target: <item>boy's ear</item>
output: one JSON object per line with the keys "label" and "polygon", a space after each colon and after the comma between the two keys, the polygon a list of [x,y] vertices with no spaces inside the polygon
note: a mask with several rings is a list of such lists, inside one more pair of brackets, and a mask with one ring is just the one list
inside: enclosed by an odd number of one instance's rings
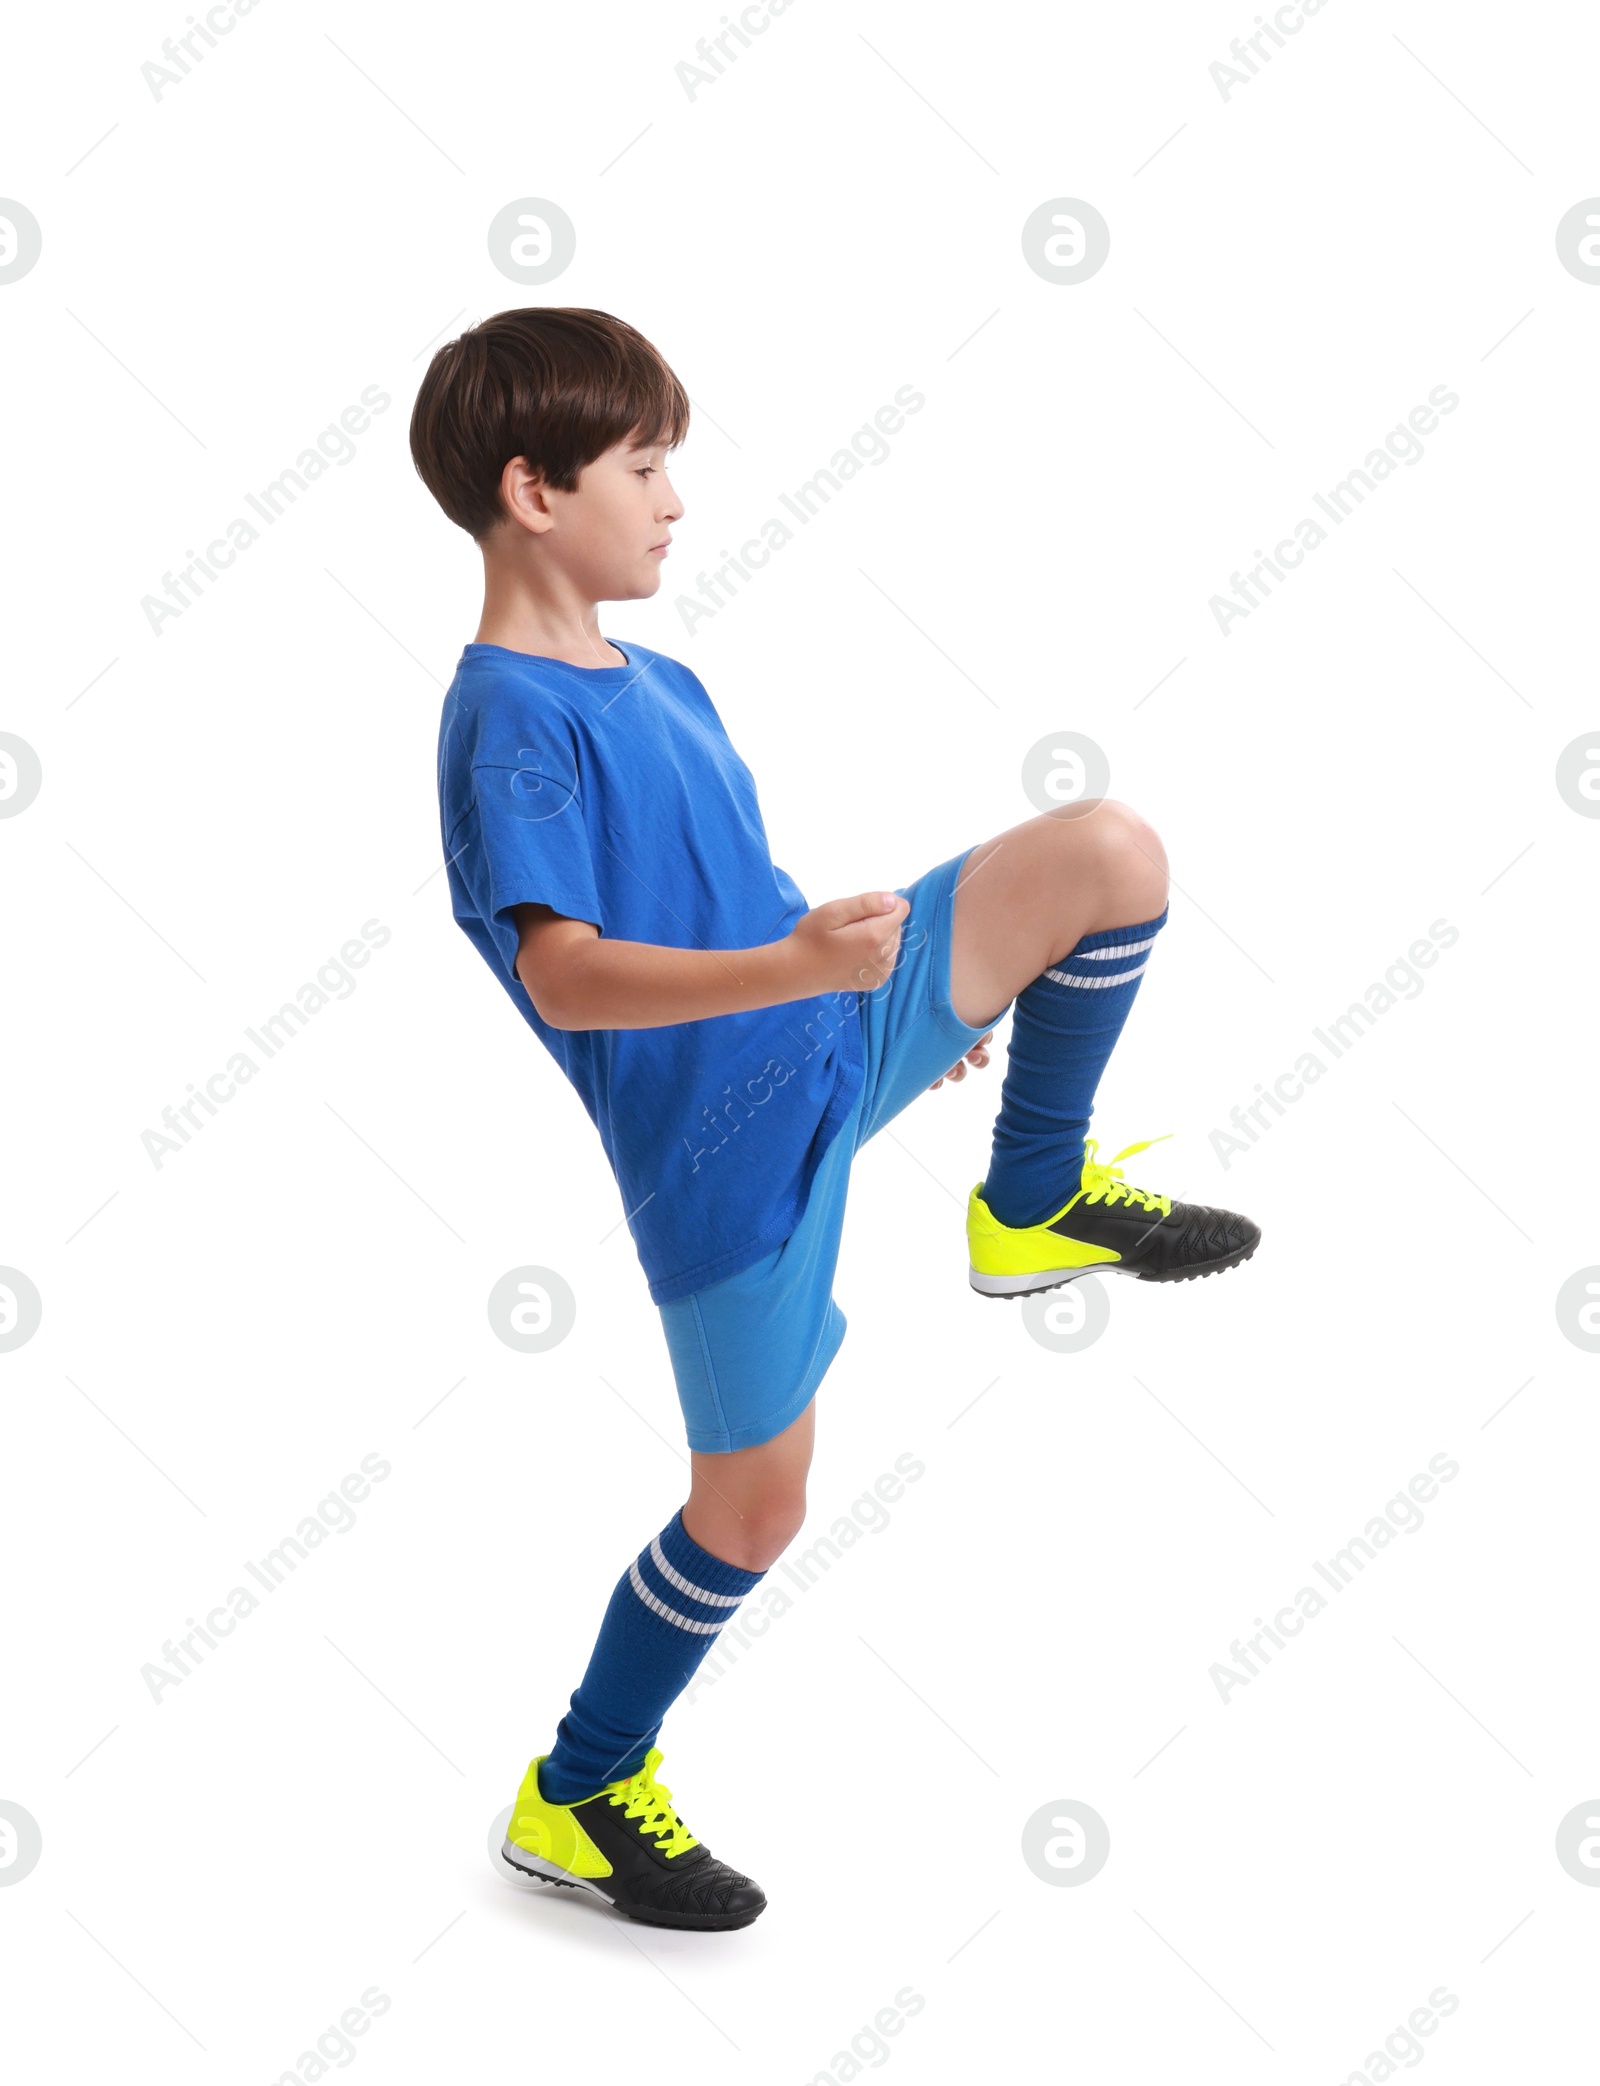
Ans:
{"label": "boy's ear", "polygon": [[542,475],[522,456],[509,461],[501,472],[500,491],[503,511],[513,524],[534,535],[546,534],[554,525],[554,516],[546,496]]}

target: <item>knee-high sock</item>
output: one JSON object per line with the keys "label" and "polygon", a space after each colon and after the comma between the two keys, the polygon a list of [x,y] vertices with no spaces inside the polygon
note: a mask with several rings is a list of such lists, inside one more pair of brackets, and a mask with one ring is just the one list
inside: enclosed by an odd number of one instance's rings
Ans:
{"label": "knee-high sock", "polygon": [[684,1529],[681,1510],[623,1574],[611,1597],[586,1672],[558,1729],[555,1745],[539,1771],[540,1790],[548,1802],[573,1803],[593,1794],[608,1783],[637,1771],[654,1743],[668,1708],[688,1683],[723,1625],[763,1575],[730,1564],[701,1549]]}
{"label": "knee-high sock", "polygon": [[1077,1192],[1095,1091],[1133,1003],[1154,939],[1168,917],[1166,909],[1157,919],[1084,936],[1064,959],[1026,987],[1014,1004],[1006,1070],[983,1198],[1000,1223],[1021,1228],[1048,1220]]}

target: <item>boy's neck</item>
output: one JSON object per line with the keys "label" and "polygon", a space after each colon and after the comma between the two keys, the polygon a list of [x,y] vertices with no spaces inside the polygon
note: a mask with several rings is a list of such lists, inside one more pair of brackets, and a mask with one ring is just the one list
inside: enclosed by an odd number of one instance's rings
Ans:
{"label": "boy's neck", "polygon": [[600,634],[598,604],[584,596],[558,575],[540,575],[538,581],[525,572],[511,572],[486,557],[484,603],[474,641],[591,668],[626,664],[625,657]]}

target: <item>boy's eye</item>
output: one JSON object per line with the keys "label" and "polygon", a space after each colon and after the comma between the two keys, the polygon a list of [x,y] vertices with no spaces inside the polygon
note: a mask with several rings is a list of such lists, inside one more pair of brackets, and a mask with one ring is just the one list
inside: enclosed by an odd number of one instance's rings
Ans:
{"label": "boy's eye", "polygon": [[653,475],[654,467],[646,467],[639,468],[635,475],[646,476]]}

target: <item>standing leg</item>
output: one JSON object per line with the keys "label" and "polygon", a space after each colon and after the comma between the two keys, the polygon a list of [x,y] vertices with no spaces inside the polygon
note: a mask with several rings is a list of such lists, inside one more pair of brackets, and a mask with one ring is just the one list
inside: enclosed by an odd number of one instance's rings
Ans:
{"label": "standing leg", "polygon": [[692,1482],[688,1502],[624,1573],[613,1592],[587,1669],[539,1774],[540,1792],[550,1803],[572,1804],[640,1767],[653,1746],[668,1708],[692,1679],[719,1630],[802,1526],[805,1510],[805,1483],[814,1438],[814,1402],[784,1432],[765,1444],[725,1454],[691,1453]]}

